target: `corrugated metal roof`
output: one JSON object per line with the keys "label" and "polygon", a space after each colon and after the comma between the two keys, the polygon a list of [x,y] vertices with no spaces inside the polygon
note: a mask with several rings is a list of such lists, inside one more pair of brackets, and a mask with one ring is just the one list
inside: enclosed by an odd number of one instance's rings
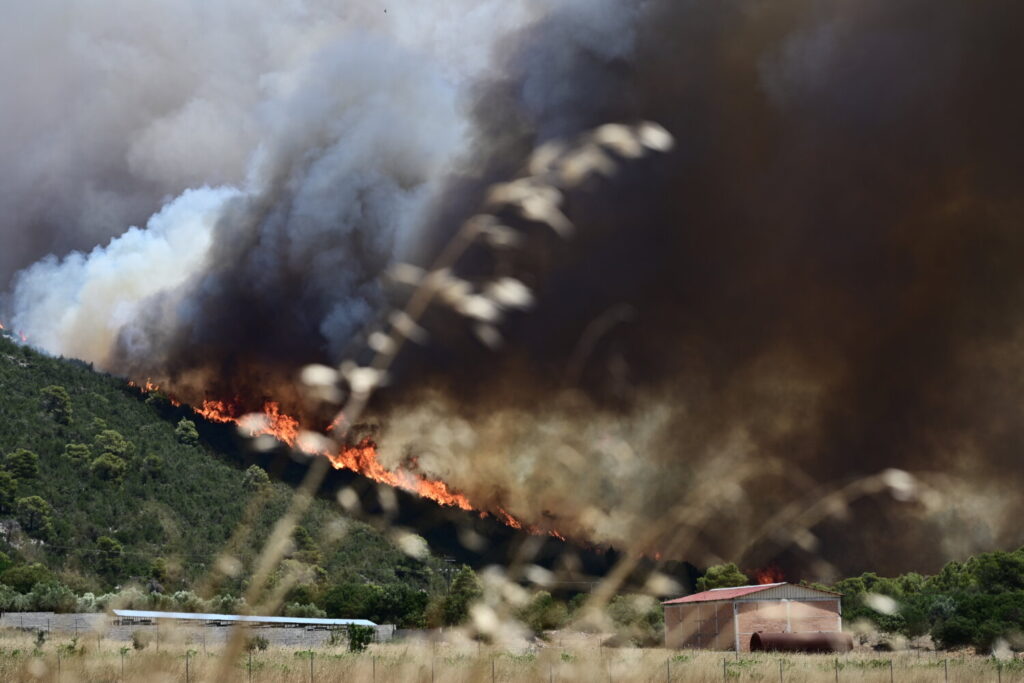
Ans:
{"label": "corrugated metal roof", "polygon": [[[776,583],[711,589],[707,591],[663,602],[662,604],[667,605],[689,603],[719,601],[726,601],[752,594],[792,585],[785,582]],[[840,594],[811,588],[804,586],[799,587],[818,594],[839,596]]]}
{"label": "corrugated metal roof", "polygon": [[236,615],[198,613],[114,609],[113,613],[119,617],[149,619],[167,619],[201,621],[216,621],[302,625],[344,626],[349,625],[378,626],[374,622],[362,619],[330,619],[264,616]]}

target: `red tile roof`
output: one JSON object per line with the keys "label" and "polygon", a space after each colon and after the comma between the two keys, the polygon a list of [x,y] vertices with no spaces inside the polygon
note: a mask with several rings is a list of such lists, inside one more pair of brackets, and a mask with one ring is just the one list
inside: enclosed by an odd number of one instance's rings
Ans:
{"label": "red tile roof", "polygon": [[686,603],[718,601],[724,601],[784,585],[786,582],[747,586],[714,589],[667,601],[662,603],[663,605]]}

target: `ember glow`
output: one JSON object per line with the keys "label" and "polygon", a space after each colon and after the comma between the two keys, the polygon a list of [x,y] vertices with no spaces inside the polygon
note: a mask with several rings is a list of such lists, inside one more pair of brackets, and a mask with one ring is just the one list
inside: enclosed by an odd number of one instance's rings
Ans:
{"label": "ember glow", "polygon": [[757,569],[752,572],[753,577],[758,585],[763,585],[782,582],[785,581],[784,574],[778,566],[774,565],[770,565],[761,569]]}

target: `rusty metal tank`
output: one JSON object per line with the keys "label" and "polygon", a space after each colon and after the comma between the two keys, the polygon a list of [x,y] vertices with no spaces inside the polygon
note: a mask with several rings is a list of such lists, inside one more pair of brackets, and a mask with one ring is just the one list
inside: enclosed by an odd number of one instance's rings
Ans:
{"label": "rusty metal tank", "polygon": [[853,640],[851,634],[836,632],[797,633],[774,633],[758,632],[751,636],[750,647],[751,651],[766,651],[820,653],[845,653],[853,650]]}

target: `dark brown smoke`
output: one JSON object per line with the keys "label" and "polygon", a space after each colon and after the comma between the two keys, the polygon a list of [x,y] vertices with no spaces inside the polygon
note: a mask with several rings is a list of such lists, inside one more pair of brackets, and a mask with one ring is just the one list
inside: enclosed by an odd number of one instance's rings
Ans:
{"label": "dark brown smoke", "polygon": [[[510,347],[499,358],[458,345],[427,350],[408,369],[406,388],[429,384],[443,396],[439,415],[454,412],[476,426],[514,414],[517,426],[486,429],[491,446],[477,442],[455,462],[472,472],[490,458],[513,459],[555,421],[574,434],[615,416],[634,424],[657,405],[669,413],[651,438],[632,444],[640,461],[666,477],[647,486],[635,508],[625,487],[580,494],[580,472],[550,467],[548,504],[572,526],[606,494],[609,514],[635,515],[633,529],[655,521],[667,502],[717,481],[687,479],[743,440],[746,461],[782,462],[783,476],[761,474],[742,484],[743,513],[726,511],[700,541],[701,551],[728,557],[738,547],[722,537],[746,534],[815,481],[827,489],[892,468],[945,476],[946,507],[940,515],[878,495],[851,503],[850,518],[816,525],[813,552],[849,571],[931,569],[953,553],[1024,542],[1011,518],[1022,511],[1006,484],[1020,481],[1021,368],[1024,147],[1018,121],[1024,120],[1024,64],[1014,30],[1024,18],[1018,2],[837,2],[657,2],[646,6],[629,59],[601,61],[579,44],[544,42],[555,26],[539,27],[507,54],[509,77],[485,87],[477,105],[486,148],[485,169],[511,169],[537,143],[607,120],[657,120],[677,137],[671,159],[632,167],[617,179],[568,199],[581,236],[568,246],[552,242],[518,266],[538,289],[539,309],[510,323]],[[470,489],[496,489],[516,513],[529,517],[530,505],[515,507],[516,497],[533,500],[544,477],[517,466]],[[809,554],[784,543],[755,542],[755,561],[776,555],[811,573]],[[612,320],[574,376],[580,341],[609,314]],[[537,78],[562,84],[537,101],[525,95]],[[566,407],[566,386],[587,397]],[[579,468],[597,465],[583,448]]]}

